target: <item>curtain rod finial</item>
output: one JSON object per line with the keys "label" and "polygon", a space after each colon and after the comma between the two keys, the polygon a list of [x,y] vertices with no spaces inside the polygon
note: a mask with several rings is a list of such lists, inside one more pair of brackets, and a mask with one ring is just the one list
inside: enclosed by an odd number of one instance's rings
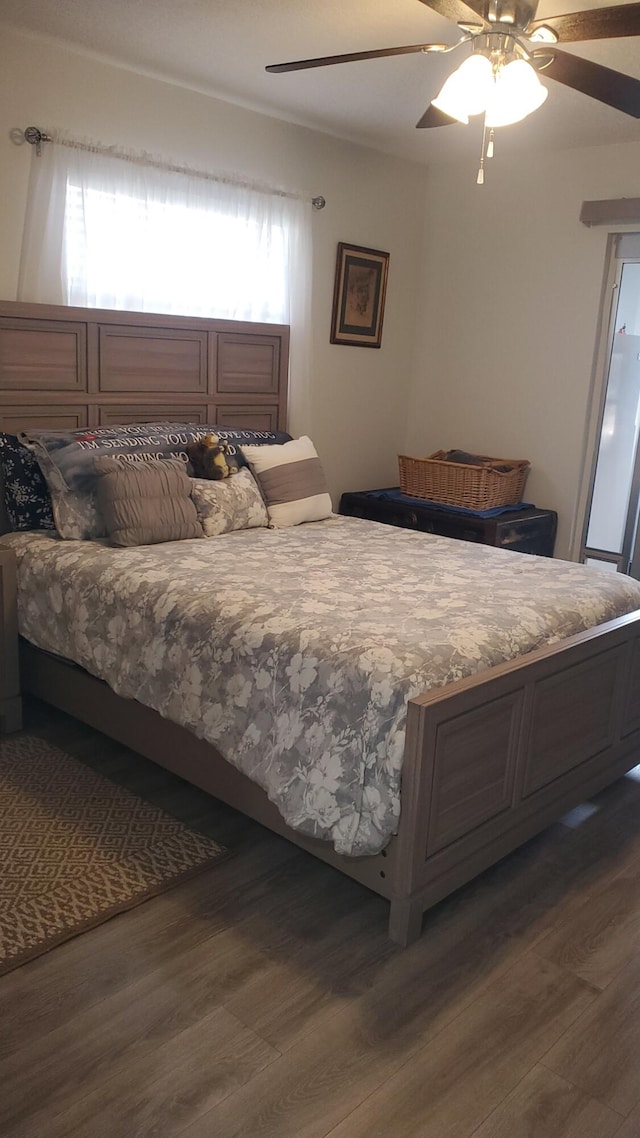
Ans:
{"label": "curtain rod finial", "polygon": [[41,144],[44,142],[48,142],[52,141],[51,136],[42,131],[39,128],[32,126],[25,128],[24,135],[25,140],[30,144],[36,146],[36,153],[39,157],[41,154]]}
{"label": "curtain rod finial", "polygon": [[321,210],[326,206],[326,199],[322,195],[318,195],[312,198],[312,203],[313,207],[317,210]]}

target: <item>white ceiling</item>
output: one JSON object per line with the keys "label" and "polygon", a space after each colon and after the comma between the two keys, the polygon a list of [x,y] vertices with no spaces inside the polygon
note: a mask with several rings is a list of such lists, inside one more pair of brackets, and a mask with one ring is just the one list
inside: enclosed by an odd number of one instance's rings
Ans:
{"label": "white ceiling", "polygon": [[[1,0],[0,20],[14,28],[56,38],[109,61],[402,157],[426,163],[459,158],[480,145],[478,119],[471,125],[417,131],[414,126],[446,76],[463,57],[462,52],[440,57],[419,54],[359,62],[278,75],[264,73],[266,64],[332,54],[431,41],[456,42],[459,29],[417,0],[250,0],[86,0]],[[550,94],[543,107],[523,123],[501,130],[499,146],[509,150],[559,148],[640,140],[640,122],[548,79]],[[636,38],[576,45],[566,49],[640,78],[640,41]],[[604,0],[541,0],[537,15],[543,17],[574,9],[612,6]]]}

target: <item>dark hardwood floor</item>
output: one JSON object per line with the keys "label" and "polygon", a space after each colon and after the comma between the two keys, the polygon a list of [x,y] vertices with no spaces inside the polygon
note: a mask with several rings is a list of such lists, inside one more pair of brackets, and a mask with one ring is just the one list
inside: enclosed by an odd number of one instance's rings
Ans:
{"label": "dark hardwood floor", "polygon": [[127,750],[58,713],[33,703],[25,726],[227,844],[232,855],[212,869],[30,962],[0,979],[0,1136],[7,1138],[415,1138],[639,1138],[640,1125],[640,769],[610,788],[426,914],[422,940],[403,951],[386,940],[387,904],[350,880]]}

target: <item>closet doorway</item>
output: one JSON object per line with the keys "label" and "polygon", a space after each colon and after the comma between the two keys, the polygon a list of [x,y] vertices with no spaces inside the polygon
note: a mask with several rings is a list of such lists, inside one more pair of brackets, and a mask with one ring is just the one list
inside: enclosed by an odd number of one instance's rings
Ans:
{"label": "closet doorway", "polygon": [[640,528],[638,524],[640,509],[640,285],[640,233],[618,235],[613,245],[610,278],[612,300],[609,321],[604,321],[599,356],[604,362],[604,383],[597,444],[591,477],[585,527],[579,560],[591,565],[628,574],[640,579]]}

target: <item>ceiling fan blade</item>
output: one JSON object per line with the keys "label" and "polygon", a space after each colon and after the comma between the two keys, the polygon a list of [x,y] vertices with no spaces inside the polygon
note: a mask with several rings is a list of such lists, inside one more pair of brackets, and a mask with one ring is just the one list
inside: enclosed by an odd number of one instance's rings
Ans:
{"label": "ceiling fan blade", "polygon": [[457,24],[488,24],[484,14],[487,6],[486,0],[448,0],[421,0],[422,3],[437,13]]}
{"label": "ceiling fan blade", "polygon": [[431,51],[435,52],[448,50],[448,45],[442,44],[419,44],[406,46],[376,49],[365,51],[276,64],[267,66],[265,70],[270,73],[279,73],[356,61],[387,57],[406,54]]}
{"label": "ceiling fan blade", "polygon": [[[542,74],[636,118],[640,118],[640,80],[585,59],[552,48],[553,59],[544,69]],[[537,57],[551,54],[548,48],[544,51],[534,51],[533,56]]]}
{"label": "ceiling fan blade", "polygon": [[416,128],[429,128],[442,126],[453,125],[459,121],[447,115],[432,105],[429,106],[421,118],[416,124]]}
{"label": "ceiling fan blade", "polygon": [[538,28],[548,27],[555,31],[562,42],[576,42],[608,38],[640,36],[640,3],[635,2],[611,7],[601,8],[535,20],[528,25],[526,34],[529,38]]}

